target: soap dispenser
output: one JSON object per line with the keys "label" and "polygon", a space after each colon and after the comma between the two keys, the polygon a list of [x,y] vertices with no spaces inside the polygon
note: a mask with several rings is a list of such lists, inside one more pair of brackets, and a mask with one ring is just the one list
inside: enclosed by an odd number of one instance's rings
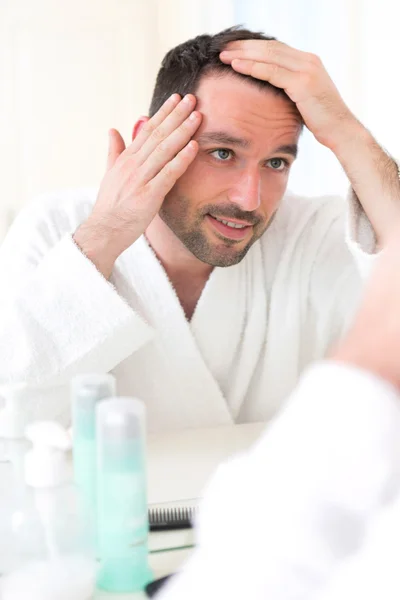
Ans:
{"label": "soap dispenser", "polygon": [[69,454],[71,446],[70,437],[65,429],[55,422],[38,422],[27,426],[26,435],[33,448],[26,453],[24,464],[24,474],[27,493],[25,506],[12,516],[12,543],[17,559],[12,570],[1,579],[1,600],[20,600],[25,597],[34,600],[88,600],[92,595],[95,587],[96,567],[91,539],[88,533],[76,490],[71,481],[71,468]]}
{"label": "soap dispenser", "polygon": [[[28,409],[29,389],[24,383],[16,383],[0,387],[0,402],[2,405],[0,412],[0,463],[10,463],[11,469],[9,474],[16,474],[22,476],[23,458],[29,445],[25,437],[25,429],[29,422],[29,413]],[[2,470],[2,475],[6,471]]]}
{"label": "soap dispenser", "polygon": [[0,387],[0,399],[2,406],[0,413],[0,541],[0,575],[8,571],[13,563],[13,554],[9,545],[4,543],[5,539],[10,539],[10,515],[17,512],[18,508],[23,506],[25,499],[25,489],[23,465],[25,455],[30,446],[25,437],[25,429],[29,419],[29,412],[27,408],[27,399],[29,399],[29,390],[25,384],[13,384]]}

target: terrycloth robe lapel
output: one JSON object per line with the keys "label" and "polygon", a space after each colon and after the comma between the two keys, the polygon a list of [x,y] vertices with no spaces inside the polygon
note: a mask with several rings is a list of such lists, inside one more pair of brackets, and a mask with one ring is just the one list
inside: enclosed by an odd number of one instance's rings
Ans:
{"label": "terrycloth robe lapel", "polygon": [[[124,287],[123,294],[133,307],[137,309],[154,331],[154,342],[166,365],[167,370],[174,376],[175,390],[165,390],[166,394],[173,393],[176,400],[176,411],[185,405],[185,413],[190,408],[199,423],[208,422],[231,425],[234,421],[226,400],[197,343],[175,291],[162,266],[143,235],[138,241],[125,252],[120,261],[115,276],[118,280],[118,288]],[[201,311],[211,312],[212,306],[208,308],[209,302],[205,300]],[[212,330],[208,328],[210,336],[214,337]],[[157,377],[156,369],[153,377]]]}
{"label": "terrycloth robe lapel", "polygon": [[267,294],[264,281],[261,249],[259,243],[255,243],[241,263],[231,267],[214,269],[199,301],[191,322],[191,329],[205,362],[218,381],[222,392],[228,403],[232,417],[236,419],[247,393],[262,352],[267,324]]}

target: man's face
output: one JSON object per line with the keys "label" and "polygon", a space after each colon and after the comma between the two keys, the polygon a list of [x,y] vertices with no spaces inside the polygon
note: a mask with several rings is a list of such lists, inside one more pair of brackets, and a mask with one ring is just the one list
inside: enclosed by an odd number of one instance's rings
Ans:
{"label": "man's face", "polygon": [[263,234],[275,212],[286,189],[290,167],[295,158],[301,127],[298,114],[291,102],[267,90],[261,90],[249,83],[234,76],[227,75],[220,77],[210,76],[202,78],[197,93],[197,109],[204,115],[201,125],[194,138],[199,144],[198,154],[186,173],[180,178],[165,199],[160,212],[161,218],[188,249],[201,261],[214,266],[230,266],[239,262],[245,255],[253,243]]}

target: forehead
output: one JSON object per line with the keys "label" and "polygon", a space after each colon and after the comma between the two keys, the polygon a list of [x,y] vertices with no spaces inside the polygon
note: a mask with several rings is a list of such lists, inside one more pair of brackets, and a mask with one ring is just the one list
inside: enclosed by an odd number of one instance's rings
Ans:
{"label": "forehead", "polygon": [[284,138],[288,141],[297,141],[301,130],[301,126],[298,113],[294,105],[288,100],[267,89],[260,89],[243,79],[230,74],[219,76],[212,75],[203,77],[196,92],[197,104],[196,108],[203,114],[203,120],[198,133],[213,129],[226,130],[233,134],[246,136],[252,139],[263,139],[272,137],[278,139]]}

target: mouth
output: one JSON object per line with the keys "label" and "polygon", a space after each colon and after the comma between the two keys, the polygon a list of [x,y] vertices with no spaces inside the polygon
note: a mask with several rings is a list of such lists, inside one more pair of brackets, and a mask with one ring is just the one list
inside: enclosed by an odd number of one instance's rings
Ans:
{"label": "mouth", "polygon": [[213,229],[226,238],[233,240],[241,240],[245,238],[251,230],[252,230],[253,226],[245,222],[234,219],[224,219],[220,217],[214,217],[208,213],[206,216],[207,223],[208,221],[213,228]]}

